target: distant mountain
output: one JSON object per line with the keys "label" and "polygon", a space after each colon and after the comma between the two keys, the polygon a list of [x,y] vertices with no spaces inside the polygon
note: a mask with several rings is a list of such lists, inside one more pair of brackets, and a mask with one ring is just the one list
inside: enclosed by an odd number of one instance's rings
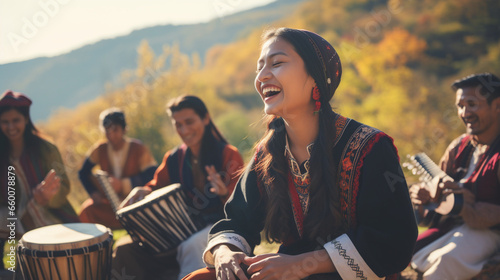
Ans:
{"label": "distant mountain", "polygon": [[25,61],[0,65],[0,91],[7,89],[23,92],[32,98],[35,104],[32,108],[32,117],[35,122],[47,119],[53,111],[60,107],[73,108],[82,102],[92,100],[103,93],[105,84],[116,79],[124,70],[136,68],[137,48],[142,40],[147,40],[152,49],[159,55],[164,45],[178,44],[182,52],[189,54],[197,52],[203,60],[206,51],[211,47],[217,44],[227,44],[248,34],[253,28],[273,22],[291,13],[297,4],[304,0],[279,0],[270,4],[221,18],[218,18],[206,23],[187,25],[171,25],[157,26],[134,31],[128,35],[100,41],[59,56],[38,58]]}

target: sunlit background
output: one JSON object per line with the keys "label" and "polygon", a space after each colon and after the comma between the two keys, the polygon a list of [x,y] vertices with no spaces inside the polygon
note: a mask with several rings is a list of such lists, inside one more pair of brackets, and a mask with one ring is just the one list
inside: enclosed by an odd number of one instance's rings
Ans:
{"label": "sunlit background", "polygon": [[31,111],[38,128],[52,139],[61,152],[71,181],[71,201],[76,209],[87,196],[78,179],[77,173],[90,146],[103,136],[98,128],[98,114],[110,106],[123,107],[128,123],[128,135],[144,141],[159,162],[164,153],[180,143],[165,113],[165,105],[170,98],[183,94],[195,94],[205,101],[216,124],[231,143],[240,149],[247,160],[264,129],[261,124],[262,104],[253,87],[261,34],[264,29],[273,26],[285,26],[309,29],[325,37],[339,52],[343,66],[342,82],[332,102],[337,112],[383,130],[394,138],[402,160],[408,155],[424,151],[437,161],[450,141],[465,131],[456,114],[453,91],[449,87],[452,81],[472,73],[491,72],[500,76],[500,2],[491,0],[435,1],[367,0],[259,0],[133,1],[59,0],[12,1],[0,0],[0,86],[22,92],[34,100]]}
{"label": "sunlit background", "polygon": [[92,0],[24,0],[20,1],[0,0],[0,64],[21,61],[37,57],[58,55],[100,40],[129,34],[133,30],[159,25],[172,24],[190,24],[204,22],[217,18],[222,18],[228,15],[272,2],[274,0],[232,0],[228,1],[192,0],[187,1],[171,0],[149,0],[145,1],[129,0],[108,0],[104,1]]}

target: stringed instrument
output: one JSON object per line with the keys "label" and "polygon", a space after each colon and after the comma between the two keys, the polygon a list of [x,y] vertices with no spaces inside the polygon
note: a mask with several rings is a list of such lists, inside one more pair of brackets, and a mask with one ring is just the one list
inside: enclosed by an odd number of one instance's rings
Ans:
{"label": "stringed instrument", "polygon": [[108,173],[104,171],[100,170],[99,170],[94,173],[94,175],[98,182],[101,187],[101,189],[110,203],[114,213],[116,213],[122,200],[114,190],[111,184],[108,179]]}
{"label": "stringed instrument", "polygon": [[427,189],[430,193],[431,201],[437,201],[424,205],[415,211],[420,211],[416,214],[418,225],[427,226],[436,218],[436,214],[441,216],[450,215],[456,215],[460,213],[463,205],[463,195],[451,193],[444,195],[442,193],[442,189],[438,187],[439,182],[444,181],[455,181],[449,176],[435,163],[424,153],[420,153],[413,156],[409,157],[409,162],[404,163],[403,166],[411,170],[416,175],[420,175],[419,181],[426,183]]}

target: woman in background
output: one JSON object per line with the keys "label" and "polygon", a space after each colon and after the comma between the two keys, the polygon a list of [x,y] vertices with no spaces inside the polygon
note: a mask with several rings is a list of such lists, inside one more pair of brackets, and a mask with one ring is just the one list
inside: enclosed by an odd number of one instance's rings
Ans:
{"label": "woman in background", "polygon": [[[0,200],[0,221],[7,221],[7,217],[12,217],[9,208],[13,204],[9,198],[9,191],[15,190],[15,216],[19,221],[16,225],[16,231],[21,234],[36,228],[53,224],[72,222],[78,222],[78,217],[68,201],[67,196],[70,190],[69,180],[66,173],[62,159],[57,147],[42,137],[34,125],[30,117],[29,109],[32,102],[26,95],[8,90],[0,98],[0,187],[1,191]],[[8,236],[6,232],[0,231],[1,248],[3,253],[3,246]]]}
{"label": "woman in background", "polygon": [[180,272],[177,279],[180,279],[193,270],[204,267],[201,257],[203,252],[206,247],[208,231],[213,224],[224,217],[223,205],[231,194],[236,184],[238,171],[243,167],[243,160],[236,147],[228,144],[213,122],[203,101],[196,96],[182,96],[172,99],[167,106],[169,115],[175,128],[183,143],[179,146],[166,153],[161,164],[156,171],[153,179],[143,187],[134,188],[124,204],[131,204],[141,199],[152,191],[176,183],[180,183],[191,203],[190,207],[199,211],[206,222],[208,226],[190,237],[179,245],[177,249],[175,259],[168,257],[153,257],[147,254],[127,237],[119,241],[113,256],[113,267],[119,271],[125,270],[128,275],[134,276],[138,279],[153,279],[158,273],[162,273],[170,267],[178,265]]}

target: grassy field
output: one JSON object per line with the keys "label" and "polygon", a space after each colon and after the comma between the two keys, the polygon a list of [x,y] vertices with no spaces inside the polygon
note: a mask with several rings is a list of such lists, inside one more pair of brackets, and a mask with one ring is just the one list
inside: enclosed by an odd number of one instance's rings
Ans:
{"label": "grassy field", "polygon": [[[16,239],[14,244],[8,244],[6,240],[6,242],[4,246],[3,257],[3,262],[6,270],[7,269],[12,266],[8,263],[9,259],[10,256],[6,255],[10,253],[11,246],[17,249],[17,241]],[[17,259],[17,254],[16,257]]]}

